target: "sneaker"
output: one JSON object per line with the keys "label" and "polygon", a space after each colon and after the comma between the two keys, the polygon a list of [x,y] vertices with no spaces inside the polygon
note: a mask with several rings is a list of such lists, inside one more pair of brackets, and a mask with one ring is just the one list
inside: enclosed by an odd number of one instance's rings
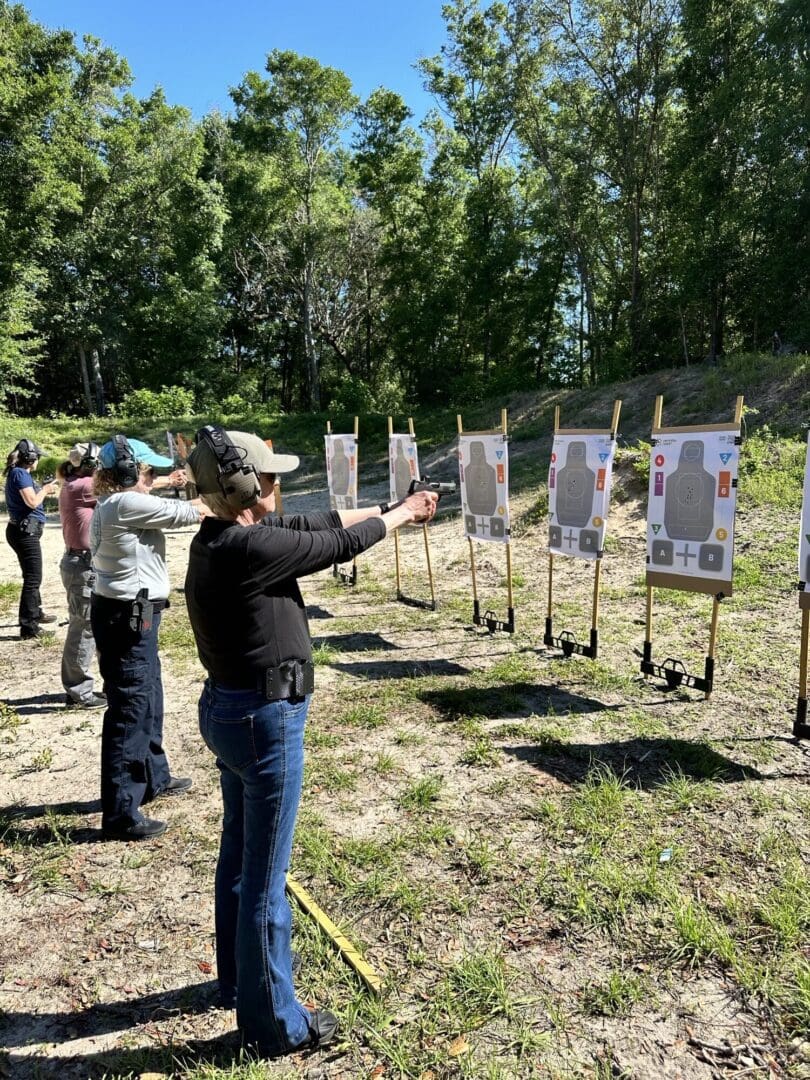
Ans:
{"label": "sneaker", "polygon": [[179,795],[188,792],[193,786],[193,782],[191,778],[187,778],[171,777],[168,784],[153,797],[158,798],[165,795]]}
{"label": "sneaker", "polygon": [[107,698],[103,695],[92,694],[86,697],[78,699],[73,698],[67,695],[65,704],[67,709],[84,709],[89,710],[106,708],[107,704]]}
{"label": "sneaker", "polygon": [[109,826],[102,826],[102,832],[105,838],[126,841],[134,841],[152,838],[162,835],[167,829],[166,823],[155,819],[143,818],[142,820],[128,825],[124,824]]}
{"label": "sneaker", "polygon": [[47,614],[41,611],[38,618],[38,622],[48,624],[57,622],[57,615]]}

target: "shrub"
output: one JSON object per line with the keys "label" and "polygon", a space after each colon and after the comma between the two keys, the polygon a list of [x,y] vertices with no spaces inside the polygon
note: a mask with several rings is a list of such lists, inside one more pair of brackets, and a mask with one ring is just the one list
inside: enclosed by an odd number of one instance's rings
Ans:
{"label": "shrub", "polygon": [[162,386],[159,392],[146,389],[135,390],[126,395],[115,411],[115,415],[136,418],[170,418],[193,415],[194,409],[194,394],[192,390],[179,386]]}

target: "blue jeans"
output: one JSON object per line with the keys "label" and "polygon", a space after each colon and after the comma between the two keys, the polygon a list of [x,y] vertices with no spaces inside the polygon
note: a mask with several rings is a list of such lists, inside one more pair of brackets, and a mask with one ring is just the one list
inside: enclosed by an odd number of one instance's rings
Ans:
{"label": "blue jeans", "polygon": [[132,630],[130,626],[131,602],[113,600],[94,594],[91,599],[91,625],[97,648],[99,666],[107,696],[107,707],[103,720],[101,750],[102,827],[133,825],[143,820],[140,806],[158,795],[169,784],[171,777],[168,762],[162,744],[164,714],[160,659],[158,653],[158,635],[161,613],[154,613],[151,629],[147,631]]}
{"label": "blue jeans", "polygon": [[310,1014],[295,998],[291,968],[291,911],[284,891],[303,776],[303,734],[310,697],[269,702],[255,690],[227,690],[208,681],[199,703],[200,730],[204,741],[217,758],[223,801],[223,823],[215,886],[215,919],[218,977],[223,1003],[228,1003],[235,993],[238,1025],[245,1041],[266,1055],[283,1054],[300,1046],[308,1039]]}

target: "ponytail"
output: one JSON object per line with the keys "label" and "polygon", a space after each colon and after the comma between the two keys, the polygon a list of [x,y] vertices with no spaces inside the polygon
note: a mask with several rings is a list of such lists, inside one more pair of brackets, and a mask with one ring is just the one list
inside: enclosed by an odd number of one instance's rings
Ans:
{"label": "ponytail", "polygon": [[17,447],[8,454],[4,474],[7,475],[13,468],[17,467],[21,456],[19,449]]}

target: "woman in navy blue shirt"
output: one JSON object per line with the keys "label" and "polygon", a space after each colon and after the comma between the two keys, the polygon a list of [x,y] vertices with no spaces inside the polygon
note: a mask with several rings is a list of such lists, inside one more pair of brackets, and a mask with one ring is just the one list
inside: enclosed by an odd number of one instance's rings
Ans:
{"label": "woman in navy blue shirt", "polygon": [[55,616],[45,615],[41,606],[40,587],[42,579],[42,556],[40,540],[44,527],[45,519],[43,504],[45,498],[57,492],[58,486],[52,482],[40,487],[32,476],[43,452],[30,440],[22,439],[8,456],[6,465],[5,497],[9,518],[6,530],[6,539],[18,558],[23,576],[23,584],[19,608],[20,638],[26,639],[37,638],[42,632],[41,623],[55,621]]}

